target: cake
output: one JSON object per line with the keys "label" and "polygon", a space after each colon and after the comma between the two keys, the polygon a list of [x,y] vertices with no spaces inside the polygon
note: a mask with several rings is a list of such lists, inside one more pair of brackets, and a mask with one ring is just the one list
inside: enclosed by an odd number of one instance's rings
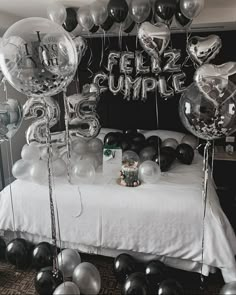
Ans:
{"label": "cake", "polygon": [[120,184],[124,186],[131,187],[135,187],[140,185],[140,182],[138,178],[138,162],[126,162],[124,163],[123,163],[120,174]]}

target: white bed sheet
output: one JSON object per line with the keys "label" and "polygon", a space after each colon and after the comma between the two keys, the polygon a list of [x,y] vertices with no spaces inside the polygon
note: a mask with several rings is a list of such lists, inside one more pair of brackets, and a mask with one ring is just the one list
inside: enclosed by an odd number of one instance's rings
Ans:
{"label": "white bed sheet", "polygon": [[[193,265],[188,269],[199,271],[195,266],[201,264],[202,223],[203,217],[202,182],[202,157],[196,154],[193,164],[188,166],[175,163],[170,171],[162,175],[159,183],[155,185],[143,184],[136,188],[128,188],[117,185],[115,178],[108,178],[98,177],[95,183],[90,185],[71,186],[63,179],[55,180],[54,195],[58,207],[61,239],[68,246],[76,246],[80,249],[95,249],[102,254],[112,251],[129,251],[159,256],[168,259],[175,259],[176,267],[187,269],[189,268],[181,265],[185,262]],[[232,228],[221,208],[212,183],[210,182],[208,193],[208,198],[205,222],[205,244],[204,257],[205,275],[211,268],[216,267],[221,269],[225,282],[236,281],[236,265],[234,257],[236,253],[236,238]],[[17,180],[11,184],[15,219],[15,228],[17,232],[31,236],[36,236],[49,241],[51,236],[48,190],[47,186],[42,186],[24,181]],[[0,193],[0,229],[4,231],[13,231],[10,196],[10,187],[8,186]]]}

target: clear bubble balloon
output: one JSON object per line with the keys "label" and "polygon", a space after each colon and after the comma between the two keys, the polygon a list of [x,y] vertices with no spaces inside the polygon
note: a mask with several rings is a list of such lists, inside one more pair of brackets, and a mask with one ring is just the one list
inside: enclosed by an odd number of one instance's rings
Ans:
{"label": "clear bubble balloon", "polygon": [[35,182],[39,184],[46,184],[48,180],[48,170],[47,165],[45,161],[40,160],[38,161],[33,162],[31,167],[30,172],[31,179]]}
{"label": "clear bubble balloon", "polygon": [[77,69],[78,59],[75,45],[69,33],[64,30],[61,26],[47,19],[41,18],[33,17],[21,20],[10,26],[3,36],[0,48],[0,64],[2,72],[9,83],[17,90],[29,96],[51,96],[60,92],[68,86],[72,80]]}
{"label": "clear bubble balloon", "polygon": [[25,180],[30,180],[30,171],[32,163],[30,161],[26,161],[21,159],[14,163],[14,164],[12,168],[12,174],[15,178]]}
{"label": "clear bubble balloon", "polygon": [[30,145],[25,144],[22,149],[21,154],[22,159],[28,161],[35,161],[40,159],[40,151],[39,147],[38,147],[35,145],[30,144]]}
{"label": "clear bubble balloon", "polygon": [[77,20],[81,27],[87,31],[91,30],[92,29],[94,25],[94,21],[91,14],[90,8],[91,7],[87,5],[79,8],[77,14]]}
{"label": "clear bubble balloon", "polygon": [[[40,157],[42,160],[47,161],[49,157],[48,148],[47,146],[44,146],[40,148]],[[51,160],[54,161],[57,159],[58,159],[59,155],[59,151],[58,151],[57,147],[52,147],[51,150]]]}
{"label": "clear bubble balloon", "polygon": [[86,141],[82,139],[78,139],[74,141],[72,145],[72,151],[78,154],[79,155],[84,155],[88,150],[88,146]]}
{"label": "clear bubble balloon", "polygon": [[6,99],[8,100],[0,98],[0,142],[3,141],[7,140],[13,137],[20,127],[22,122],[23,117],[22,113],[23,113],[22,107],[19,102],[15,99],[10,98]]}
{"label": "clear bubble balloon", "polygon": [[203,9],[205,4],[205,0],[180,0],[180,9],[184,16],[188,18],[188,19],[192,19],[198,16]]}
{"label": "clear bubble balloon", "polygon": [[64,282],[56,288],[54,292],[53,291],[53,295],[80,295],[80,291],[76,284],[72,282],[68,281],[67,281],[65,282]]}
{"label": "clear bubble balloon", "polygon": [[67,167],[66,162],[62,159],[59,158],[52,162],[52,170],[53,176],[58,177],[63,176],[65,175],[67,171]]}
{"label": "clear bubble balloon", "polygon": [[49,19],[54,22],[60,25],[61,25],[65,22],[67,15],[66,10],[64,6],[64,5],[59,2],[53,2],[48,6],[47,10],[47,14]]}
{"label": "clear bubble balloon", "polygon": [[107,3],[106,1],[102,0],[97,0],[91,5],[91,9],[90,10],[93,21],[95,25],[99,26],[103,24],[106,20],[108,16]]}
{"label": "clear bubble balloon", "polygon": [[201,87],[198,87],[197,83],[192,83],[183,93],[179,102],[179,114],[182,122],[186,129],[196,136],[206,140],[212,140],[225,137],[235,132],[236,130],[236,85],[230,81],[224,84],[225,86],[223,90],[218,83],[219,78],[211,77],[207,77],[204,82],[201,82]]}
{"label": "clear bubble balloon", "polygon": [[75,268],[81,263],[81,259],[80,255],[76,250],[70,249],[63,249],[58,255],[58,264],[59,268],[63,274],[64,277],[67,278],[71,278],[73,274]]}
{"label": "clear bubble balloon", "polygon": [[95,139],[91,139],[88,143],[88,146],[89,150],[91,153],[95,153],[102,152],[103,148],[103,144],[102,140],[101,140],[98,138],[93,138]]}
{"label": "clear bubble balloon", "polygon": [[140,160],[139,156],[138,155],[138,154],[133,151],[129,150],[125,151],[122,155],[122,162],[139,162]]}
{"label": "clear bubble balloon", "polygon": [[93,166],[95,169],[96,170],[99,165],[99,162],[97,156],[93,153],[88,153],[84,155],[83,155],[82,159]]}
{"label": "clear bubble balloon", "polygon": [[81,183],[86,184],[90,184],[94,181],[95,177],[95,169],[93,165],[89,163],[85,160],[80,160],[82,161],[77,161],[75,165],[72,167],[71,172],[71,179],[72,183],[76,184],[76,183],[80,184]]}
{"label": "clear bubble balloon", "polygon": [[139,170],[139,177],[141,181],[146,183],[153,184],[157,183],[158,182],[160,178],[161,172],[159,165],[155,162],[148,160],[149,161],[145,161],[140,165]]}

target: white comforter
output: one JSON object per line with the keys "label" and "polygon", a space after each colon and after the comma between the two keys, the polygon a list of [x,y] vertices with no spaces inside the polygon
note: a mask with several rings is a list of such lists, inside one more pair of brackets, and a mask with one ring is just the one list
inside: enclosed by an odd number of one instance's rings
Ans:
{"label": "white comforter", "polygon": [[[98,177],[95,184],[89,185],[72,186],[62,179],[55,181],[54,196],[58,206],[61,238],[66,244],[100,247],[108,249],[127,250],[163,256],[201,263],[202,224],[203,220],[202,177],[202,158],[196,154],[194,162],[191,166],[182,165],[176,162],[169,172],[162,175],[159,183],[155,185],[143,184],[136,188],[128,188],[120,186],[116,183],[116,179],[106,179]],[[219,204],[213,185],[210,184],[208,195],[207,209],[205,223],[205,239],[204,264],[211,267],[217,267],[221,269],[226,282],[236,281],[236,266],[234,258],[236,251],[236,239],[233,231]],[[16,230],[22,233],[29,233],[47,239],[51,238],[48,190],[47,186],[42,186],[28,182],[18,180],[11,184],[12,190]],[[6,231],[13,231],[10,196],[10,190],[9,186],[0,193],[0,229]]]}

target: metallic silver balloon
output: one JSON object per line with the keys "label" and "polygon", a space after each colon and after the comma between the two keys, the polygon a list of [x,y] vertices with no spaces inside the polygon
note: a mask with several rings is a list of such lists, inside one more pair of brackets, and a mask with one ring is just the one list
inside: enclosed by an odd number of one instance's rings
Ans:
{"label": "metallic silver balloon", "polygon": [[106,75],[104,72],[100,72],[96,74],[93,79],[93,83],[97,85],[99,89],[100,93],[102,93],[106,91],[107,91],[108,88],[100,84],[103,82],[108,79],[107,73]]}
{"label": "metallic silver balloon", "polygon": [[174,149],[175,150],[177,148],[178,144],[179,144],[177,140],[173,138],[168,138],[163,141],[161,146],[164,147],[170,147]]}
{"label": "metallic silver balloon", "polygon": [[151,10],[151,4],[149,0],[131,0],[130,4],[129,5],[129,13],[131,17],[135,22],[139,24],[143,22],[147,19],[150,14]]}
{"label": "metallic silver balloon", "polygon": [[236,282],[229,282],[231,283],[226,283],[221,289],[219,295],[235,295],[236,293]]}
{"label": "metallic silver balloon", "polygon": [[87,49],[87,43],[86,39],[80,36],[77,37],[73,39],[73,40],[76,47],[77,52],[78,56],[78,65],[81,61],[81,60],[85,53]]}
{"label": "metallic silver balloon", "polygon": [[91,6],[90,7],[90,11],[94,24],[98,26],[102,25],[106,20],[108,16],[107,3],[106,1],[102,0],[98,0],[94,2],[93,2]]}
{"label": "metallic silver balloon", "polygon": [[101,288],[101,278],[99,272],[96,267],[92,264],[87,262],[82,262],[84,263],[79,264],[74,271],[73,275],[72,280],[79,288],[82,294],[87,295],[97,295],[99,292]]}
{"label": "metallic silver balloon", "polygon": [[175,91],[175,93],[180,93],[182,92],[187,88],[183,85],[185,85],[186,74],[182,72],[183,73],[174,74],[172,79],[173,83],[173,87]]}
{"label": "metallic silver balloon", "polygon": [[[180,118],[185,127],[194,135],[205,140],[211,140],[225,137],[236,131],[236,86],[229,80],[227,86],[219,96],[217,81],[213,78],[208,78],[206,89],[210,84],[211,89],[206,96],[203,91],[201,91],[196,83],[192,83],[183,93],[179,102],[179,112]],[[202,88],[205,89],[204,84],[202,84]]]}
{"label": "metallic silver balloon", "polygon": [[131,65],[131,60],[134,59],[134,52],[130,52],[128,51],[126,52],[122,52],[120,58],[120,72],[126,74],[131,74],[133,70],[132,66]]}
{"label": "metallic silver balloon", "polygon": [[23,116],[23,112],[21,104],[15,99],[9,98],[6,100],[1,99],[0,104],[0,142],[3,141],[7,140],[13,137],[20,127],[22,122]]}
{"label": "metallic silver balloon", "polygon": [[121,53],[116,51],[111,51],[108,56],[108,64],[107,69],[110,73],[112,70],[113,66],[120,64],[118,62],[120,58]]}
{"label": "metallic silver balloon", "polygon": [[53,293],[53,295],[80,295],[80,291],[76,284],[72,282],[68,281],[67,281],[63,283],[57,287]]}
{"label": "metallic silver balloon", "polygon": [[[119,75],[118,80],[115,84],[115,77],[114,75],[110,75],[108,79],[109,90],[114,94],[112,95],[116,95],[124,89],[124,77]],[[116,84],[118,85],[115,85]]]}
{"label": "metallic silver balloon", "polygon": [[32,142],[36,142],[40,144],[46,144],[47,140],[46,139],[46,131],[47,117],[49,121],[50,128],[57,124],[60,118],[60,108],[58,102],[50,97],[46,97],[43,102],[42,98],[34,97],[27,100],[23,107],[23,115],[25,120],[31,119],[35,119],[29,127],[26,132],[26,140],[28,144]]}
{"label": "metallic silver balloon", "polygon": [[[124,95],[124,99],[127,99],[128,101],[133,100],[138,100],[140,97],[140,93],[142,85],[142,77],[138,77],[133,79],[132,77],[128,76],[126,76],[125,79],[125,86]],[[133,89],[133,96],[131,96],[131,89]]]}
{"label": "metallic silver balloon", "polygon": [[164,52],[164,58],[168,59],[163,69],[164,72],[177,72],[181,71],[181,64],[177,64],[177,63],[181,56],[181,51],[176,49],[171,49]]}
{"label": "metallic silver balloon", "polygon": [[65,279],[66,278],[71,278],[76,267],[81,263],[81,259],[80,255],[76,250],[70,249],[64,249],[59,253],[57,257],[58,259],[58,265]]}
{"label": "metallic silver balloon", "polygon": [[180,9],[184,16],[188,18],[188,19],[192,19],[198,16],[203,9],[205,4],[205,0],[180,0]]}
{"label": "metallic silver balloon", "polygon": [[86,5],[88,6],[83,6],[78,9],[77,14],[77,20],[78,22],[81,26],[83,28],[87,31],[91,30],[94,25],[94,21],[91,14],[90,7],[90,6]]}
{"label": "metallic silver balloon", "polygon": [[170,39],[170,30],[167,25],[166,25],[162,23],[158,23],[154,25],[148,22],[143,22],[140,26],[138,30],[138,36],[140,43],[143,48],[149,55],[155,57],[153,58],[159,59],[160,56],[164,51],[169,43]]}
{"label": "metallic silver balloon", "polygon": [[167,98],[174,95],[174,92],[172,88],[168,88],[166,80],[164,76],[160,76],[158,80],[157,87],[158,85],[159,92],[161,96],[161,97],[166,98]]}
{"label": "metallic silver balloon", "polygon": [[62,4],[59,2],[52,2],[47,8],[47,14],[49,19],[54,22],[60,25],[61,25],[65,22],[67,15],[66,9],[63,4]]}
{"label": "metallic silver balloon", "polygon": [[203,63],[207,63],[211,60],[215,58],[215,57],[219,52],[222,46],[222,42],[219,36],[215,35],[210,35],[206,37],[200,37],[196,36],[192,37],[188,40],[186,48],[187,52],[191,59],[199,65],[202,65]]}
{"label": "metallic silver balloon", "polygon": [[154,184],[158,182],[160,178],[161,174],[161,171],[159,165],[155,162],[148,160],[146,161],[144,161],[139,167],[139,177],[142,182],[150,184]]}
{"label": "metallic silver balloon", "polygon": [[136,51],[135,62],[136,73],[139,74],[147,74],[151,71],[150,70],[149,66],[145,65],[144,66],[144,62],[142,52],[138,51]]}
{"label": "metallic silver balloon", "polygon": [[147,97],[148,92],[151,92],[155,90],[156,88],[156,79],[151,77],[144,77],[142,80],[142,91],[141,100],[145,102],[147,100],[148,96]]}

